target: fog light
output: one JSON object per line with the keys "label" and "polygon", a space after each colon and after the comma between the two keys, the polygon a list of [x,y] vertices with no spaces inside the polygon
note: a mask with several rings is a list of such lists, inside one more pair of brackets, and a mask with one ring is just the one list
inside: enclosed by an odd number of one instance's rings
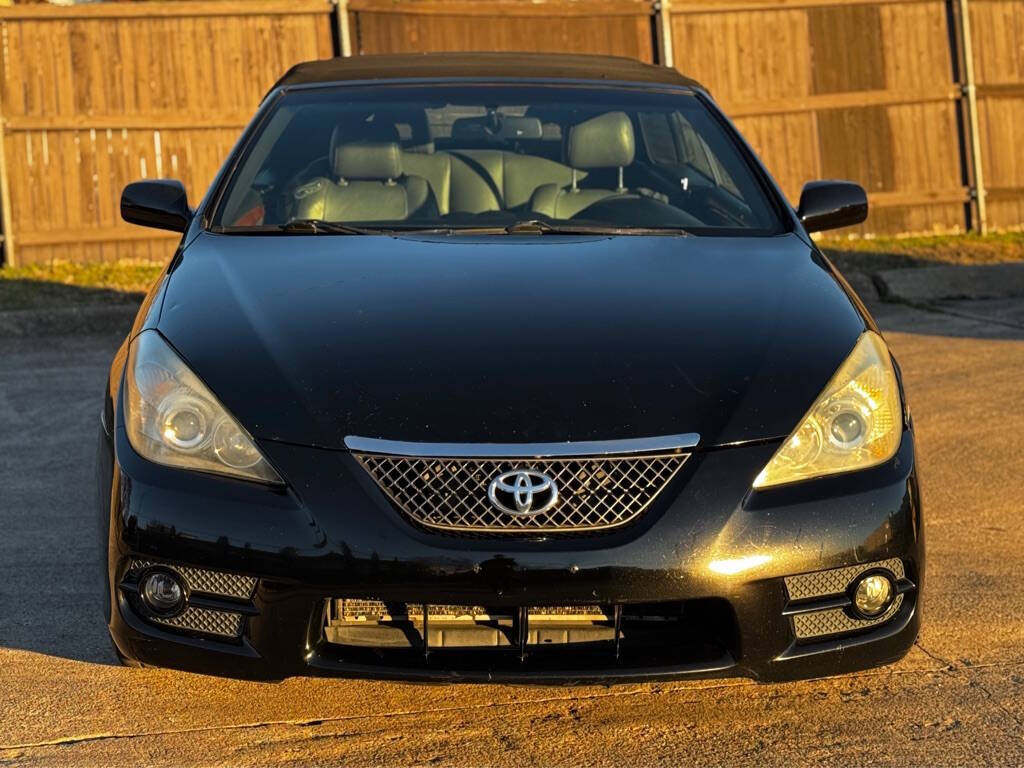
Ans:
{"label": "fog light", "polygon": [[178,580],[170,573],[163,571],[154,571],[145,577],[142,588],[142,595],[145,603],[153,612],[162,615],[168,615],[176,613],[181,608],[184,601],[184,592]]}
{"label": "fog light", "polygon": [[895,591],[891,578],[882,573],[875,572],[865,575],[858,580],[854,589],[853,600],[855,611],[864,618],[874,618],[884,613],[892,603]]}

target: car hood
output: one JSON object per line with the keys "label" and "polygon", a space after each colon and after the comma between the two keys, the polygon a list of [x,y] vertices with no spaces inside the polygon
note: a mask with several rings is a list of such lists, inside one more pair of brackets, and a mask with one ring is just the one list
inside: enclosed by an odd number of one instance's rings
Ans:
{"label": "car hood", "polygon": [[769,238],[508,236],[243,236],[202,233],[185,249],[168,282],[158,328],[234,415],[258,438],[340,449],[347,435],[427,442],[559,442],[698,433],[705,447],[788,435],[853,346],[865,322],[821,259],[795,234]]}

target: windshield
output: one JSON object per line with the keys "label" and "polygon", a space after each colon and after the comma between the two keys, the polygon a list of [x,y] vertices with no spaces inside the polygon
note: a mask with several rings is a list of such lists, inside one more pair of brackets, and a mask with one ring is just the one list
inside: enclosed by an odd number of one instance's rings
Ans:
{"label": "windshield", "polygon": [[292,232],[354,234],[405,230],[531,232],[612,231],[625,234],[661,231],[684,234],[777,234],[784,226],[760,182],[733,139],[700,100],[689,93],[644,89],[547,86],[422,85],[418,86],[324,87],[285,92],[259,126],[225,186],[211,224],[215,232]]}

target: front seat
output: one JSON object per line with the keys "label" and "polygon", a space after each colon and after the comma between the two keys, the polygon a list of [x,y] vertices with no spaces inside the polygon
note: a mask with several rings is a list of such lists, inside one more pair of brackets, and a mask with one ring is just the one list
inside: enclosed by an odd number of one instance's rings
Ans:
{"label": "front seat", "polygon": [[319,177],[295,189],[295,219],[319,219],[338,222],[399,221],[419,216],[437,217],[437,207],[427,182],[422,177],[404,175],[402,169],[402,150],[397,142],[368,142],[340,143],[340,132],[336,131],[332,136],[329,158],[335,180]]}
{"label": "front seat", "polygon": [[[568,162],[573,172],[571,184],[568,188],[552,184],[541,185],[532,195],[529,206],[532,211],[557,219],[568,219],[591,205],[613,196],[628,193],[623,184],[623,168],[632,164],[635,156],[635,138],[632,123],[627,114],[620,111],[605,113],[571,127],[568,139]],[[578,186],[577,170],[618,169],[618,188],[612,189],[582,188]]]}

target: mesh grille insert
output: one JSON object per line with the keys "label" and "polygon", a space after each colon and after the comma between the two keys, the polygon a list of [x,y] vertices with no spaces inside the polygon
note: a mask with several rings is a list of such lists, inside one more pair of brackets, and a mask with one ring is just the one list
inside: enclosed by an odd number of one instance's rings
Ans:
{"label": "mesh grille insert", "polygon": [[242,614],[189,606],[180,614],[170,618],[154,617],[153,621],[169,627],[222,637],[235,638],[240,637],[243,620]]}
{"label": "mesh grille insert", "polygon": [[[603,530],[625,525],[639,516],[665,488],[687,460],[689,454],[539,458],[440,458],[353,453],[354,456],[401,512],[421,526],[445,531],[508,534],[542,532],[582,532]],[[488,498],[488,485],[500,473],[529,468],[552,477],[558,487],[558,502],[548,511],[531,516],[507,514],[493,506]]]}
{"label": "mesh grille insert", "polygon": [[791,600],[798,600],[842,594],[857,576],[866,571],[880,568],[890,571],[899,579],[904,578],[904,569],[902,561],[897,558],[884,561],[865,563],[859,565],[786,577],[784,581],[788,595]]}
{"label": "mesh grille insert", "polygon": [[850,608],[824,604],[819,605],[818,601],[842,596],[862,573],[878,569],[888,571],[898,580],[905,579],[905,569],[902,560],[895,558],[883,561],[863,563],[857,565],[784,577],[784,581],[788,598],[810,609],[806,612],[791,616],[794,634],[798,640],[814,640],[826,637],[858,632],[873,628],[890,620],[899,612],[904,603],[904,594],[897,594],[888,610],[878,617],[867,619],[854,615]]}
{"label": "mesh grille insert", "polygon": [[833,609],[817,612],[797,615],[793,617],[794,630],[797,638],[802,639],[814,638],[859,631],[877,626],[887,621],[897,613],[902,605],[904,599],[904,595],[897,595],[891,607],[882,615],[872,619],[861,619],[852,617],[843,609]]}
{"label": "mesh grille insert", "polygon": [[137,559],[132,561],[129,567],[129,575],[135,577],[144,569],[154,566],[167,568],[179,574],[185,581],[190,591],[198,592],[242,600],[250,600],[258,582],[255,577],[178,565],[160,563]]}

